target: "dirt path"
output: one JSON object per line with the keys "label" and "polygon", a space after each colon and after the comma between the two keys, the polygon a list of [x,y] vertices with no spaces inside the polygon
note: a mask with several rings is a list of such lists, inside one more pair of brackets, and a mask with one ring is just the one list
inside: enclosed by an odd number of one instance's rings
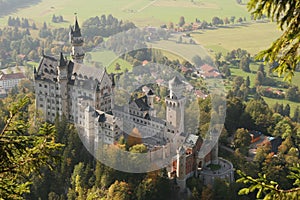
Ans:
{"label": "dirt path", "polygon": [[159,0],[155,0],[153,1],[152,1],[145,6],[138,10],[137,12],[140,12],[147,8],[158,1]]}

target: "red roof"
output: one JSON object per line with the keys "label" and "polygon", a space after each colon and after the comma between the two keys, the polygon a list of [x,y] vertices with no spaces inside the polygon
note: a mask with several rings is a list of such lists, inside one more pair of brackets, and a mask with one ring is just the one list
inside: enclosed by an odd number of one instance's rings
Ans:
{"label": "red roof", "polygon": [[217,70],[215,68],[207,64],[204,65],[200,67],[202,71],[207,72],[205,73],[210,72]]}
{"label": "red roof", "polygon": [[24,79],[26,78],[24,74],[22,73],[15,73],[11,74],[4,74],[0,76],[0,80],[4,80],[19,79]]}
{"label": "red roof", "polygon": [[201,75],[205,78],[216,78],[221,77],[220,73],[214,71],[212,72],[206,72]]}
{"label": "red roof", "polygon": [[207,97],[206,93],[205,95],[201,90],[195,90],[195,95],[200,98],[204,98],[203,99]]}
{"label": "red roof", "polygon": [[145,59],[142,63],[142,66],[144,66],[148,64],[150,62],[146,60]]}

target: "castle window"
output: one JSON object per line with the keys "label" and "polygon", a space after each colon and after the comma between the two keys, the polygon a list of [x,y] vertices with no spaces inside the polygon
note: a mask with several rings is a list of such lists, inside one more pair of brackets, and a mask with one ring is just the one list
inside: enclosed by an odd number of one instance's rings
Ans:
{"label": "castle window", "polygon": [[40,107],[43,107],[43,104],[40,104]]}
{"label": "castle window", "polygon": [[47,88],[47,85],[44,85],[45,88]]}
{"label": "castle window", "polygon": [[42,84],[39,84],[39,87],[42,87]]}

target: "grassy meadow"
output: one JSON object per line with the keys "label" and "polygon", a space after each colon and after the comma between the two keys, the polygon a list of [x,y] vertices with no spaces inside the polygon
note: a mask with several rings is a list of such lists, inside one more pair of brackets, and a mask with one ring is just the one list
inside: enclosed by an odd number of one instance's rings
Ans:
{"label": "grassy meadow", "polygon": [[[96,51],[87,53],[91,55],[91,61],[103,63],[101,64],[106,67],[108,73],[117,72],[124,72],[126,68],[127,69],[130,71],[132,70],[132,65],[126,61],[118,57],[114,52],[106,50],[101,50],[103,51]],[[116,62],[120,64],[120,69],[122,70],[116,71],[115,68]]]}
{"label": "grassy meadow", "polygon": [[[252,72],[251,73],[247,73],[238,68],[230,68],[231,72],[231,74],[233,77],[237,76],[241,76],[245,79],[246,79],[248,75],[250,79],[250,87],[253,87],[255,83],[256,73],[258,66],[257,64],[252,64],[251,63],[250,68]],[[289,104],[291,108],[291,115],[292,117],[297,106],[300,106],[300,103],[294,102],[284,99],[277,99],[273,98],[263,97],[267,104],[272,108],[273,106],[276,102],[284,105]],[[300,88],[300,79],[296,77],[300,77],[300,72],[296,72],[295,75],[296,76],[292,79],[292,83]],[[277,76],[274,72],[275,77],[272,77],[279,82],[283,82],[283,78],[281,77],[277,77]],[[282,88],[277,87],[271,87],[274,89],[280,89],[287,90]],[[230,89],[232,87],[227,87],[227,89]]]}
{"label": "grassy meadow", "polygon": [[[33,20],[37,22],[37,24],[41,24],[45,21],[50,23],[51,26],[67,27],[73,21],[75,12],[78,13],[79,19],[81,22],[89,18],[97,15],[100,16],[103,14],[110,14],[121,19],[132,21],[139,26],[148,26],[146,25],[158,26],[162,24],[168,24],[171,20],[174,24],[178,23],[180,16],[184,16],[187,23],[188,22],[193,22],[197,18],[201,20],[211,21],[214,16],[217,16],[222,18],[231,16],[242,17],[249,19],[250,15],[247,11],[246,6],[237,4],[235,0],[171,0],[115,0],[111,1],[107,0],[88,0],[84,1],[64,0],[42,0],[38,3],[29,7],[21,8],[10,14],[12,16],[25,17]],[[62,15],[67,22],[56,24],[51,22],[52,15]],[[0,24],[2,25],[7,23],[8,16],[0,18]]]}
{"label": "grassy meadow", "polygon": [[[183,59],[191,61],[192,57],[196,55],[198,55],[203,58],[208,55],[209,55],[207,51],[200,45],[189,44],[187,39],[186,43],[183,43],[179,44],[175,42],[177,41],[176,37],[174,37],[167,40],[161,40],[156,42],[150,43],[148,43],[149,47],[160,49],[164,52],[163,54],[167,56],[172,56],[168,58],[171,59],[178,59],[175,57],[181,57],[181,59]],[[183,42],[185,39],[184,37]]]}
{"label": "grassy meadow", "polygon": [[214,30],[208,30],[198,31],[191,34],[192,37],[200,44],[212,51],[226,53],[234,49],[240,48],[245,49],[254,56],[258,52],[265,49],[270,46],[275,39],[280,36],[281,32],[277,29],[276,24],[272,23],[247,23],[244,24],[226,27],[222,27]]}

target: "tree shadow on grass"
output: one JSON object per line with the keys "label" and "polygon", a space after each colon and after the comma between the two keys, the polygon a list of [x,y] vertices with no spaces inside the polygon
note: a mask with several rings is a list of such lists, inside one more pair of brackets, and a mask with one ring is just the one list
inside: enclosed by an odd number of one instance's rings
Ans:
{"label": "tree shadow on grass", "polygon": [[3,17],[7,15],[15,12],[20,9],[32,6],[33,5],[41,2],[41,0],[32,0],[24,1],[10,0],[12,1],[5,2],[1,2],[0,5],[0,17]]}

